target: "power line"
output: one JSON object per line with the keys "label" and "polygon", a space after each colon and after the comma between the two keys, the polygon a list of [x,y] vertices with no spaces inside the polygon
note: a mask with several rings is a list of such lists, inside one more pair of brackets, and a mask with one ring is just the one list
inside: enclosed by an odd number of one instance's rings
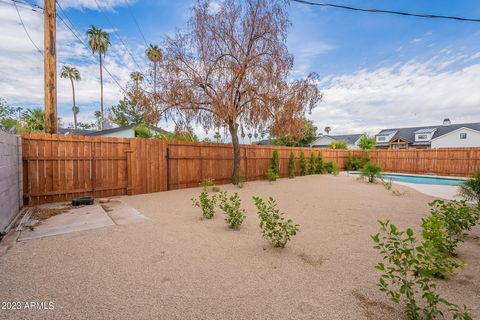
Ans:
{"label": "power line", "polygon": [[[90,52],[96,62],[97,58],[88,46],[77,34],[74,30],[75,27],[64,11],[58,0],[56,0],[57,5],[58,5],[60,10],[65,17],[71,25],[71,26],[60,16],[62,15],[57,15],[57,16],[61,21],[70,31],[80,43],[82,43],[85,48],[86,48],[88,52]],[[106,67],[103,63],[102,67],[104,71],[108,74],[121,90],[127,96],[127,92],[120,84],[112,74]]]}
{"label": "power line", "polygon": [[24,23],[17,6],[17,2],[13,0],[13,4],[15,8],[19,19],[28,38],[33,45],[42,56],[42,57],[44,56],[43,52],[35,43],[31,37]]}
{"label": "power line", "polygon": [[148,48],[148,44],[145,37],[137,20],[133,14],[133,13],[128,7],[128,12],[129,12],[135,24],[136,25],[139,32],[144,41],[145,44]]}
{"label": "power line", "polygon": [[43,9],[42,7],[42,11],[39,11],[34,8],[28,3],[23,2],[15,0],[0,0],[1,3],[4,3],[13,6],[15,6],[15,2],[17,4],[18,8],[26,9],[31,11],[39,13],[43,13]]}
{"label": "power line", "polygon": [[124,47],[132,59],[139,69],[143,69],[140,66],[137,62],[134,56],[130,51],[122,39],[115,30],[116,29],[108,17],[102,10],[97,0],[94,0],[98,8],[101,13],[105,18],[110,25],[113,30],[112,32],[118,39]]}
{"label": "power line", "polygon": [[456,16],[435,15],[431,14],[422,14],[405,12],[388,10],[372,9],[361,8],[327,3],[318,3],[305,0],[291,0],[294,2],[300,3],[308,5],[324,7],[330,7],[349,10],[373,13],[381,13],[392,14],[396,15],[417,17],[421,18],[440,19],[455,20],[459,21],[472,22],[480,22],[480,19],[460,17]]}

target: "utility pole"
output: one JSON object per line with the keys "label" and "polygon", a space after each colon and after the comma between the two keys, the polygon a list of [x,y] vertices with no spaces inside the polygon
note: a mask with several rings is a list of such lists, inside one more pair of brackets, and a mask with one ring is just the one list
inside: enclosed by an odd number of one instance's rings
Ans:
{"label": "utility pole", "polygon": [[57,132],[57,90],[56,67],[56,0],[44,0],[44,64],[45,104],[45,109],[44,122],[45,132],[53,134]]}

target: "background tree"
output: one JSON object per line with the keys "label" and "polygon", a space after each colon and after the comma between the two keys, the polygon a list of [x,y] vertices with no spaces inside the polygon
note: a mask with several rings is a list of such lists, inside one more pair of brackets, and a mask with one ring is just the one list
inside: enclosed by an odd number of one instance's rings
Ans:
{"label": "background tree", "polygon": [[33,132],[40,132],[44,131],[44,112],[42,108],[36,108],[32,109],[28,109],[23,113],[21,118],[24,126],[23,129],[24,131]]}
{"label": "background tree", "polygon": [[324,129],[325,132],[328,136],[331,131],[331,127],[330,126],[326,126]]}
{"label": "background tree", "polygon": [[339,141],[335,141],[331,143],[330,143],[329,147],[332,149],[348,149],[348,142],[345,140],[337,140]]}
{"label": "background tree", "polygon": [[96,123],[97,129],[101,130],[102,128],[102,121],[103,123],[102,117],[103,119],[101,111],[96,111],[95,110],[94,115],[96,119]]}
{"label": "background tree", "polygon": [[130,77],[132,81],[133,81],[135,86],[135,90],[139,90],[139,87],[140,83],[144,81],[144,74],[138,71],[135,71],[130,74]]}
{"label": "background tree", "polygon": [[71,83],[72,89],[72,99],[73,101],[72,110],[74,117],[74,128],[77,129],[77,115],[79,111],[79,109],[77,105],[76,106],[74,81],[80,81],[81,79],[80,72],[73,66],[64,65],[62,68],[61,72],[60,77],[65,79],[69,79]]}
{"label": "background tree", "polygon": [[294,137],[283,136],[272,139],[273,144],[281,146],[307,146],[317,138],[317,128],[311,120],[304,119],[303,129],[300,136],[296,138]]}
{"label": "background tree", "polygon": [[287,29],[290,23],[288,19],[285,2],[270,0],[222,1],[218,10],[211,10],[209,0],[198,0],[193,8],[193,15],[189,22],[187,30],[167,39],[163,64],[164,71],[161,85],[164,92],[164,112],[183,119],[188,122],[194,120],[203,125],[206,130],[219,125],[227,126],[231,137],[234,153],[232,179],[234,184],[240,173],[240,147],[237,130],[242,123],[251,128],[268,129],[272,135],[298,136],[302,129],[304,115],[306,110],[311,110],[322,97],[315,84],[316,76],[312,75],[304,79],[289,82],[289,76],[293,66],[293,58],[289,53],[286,45]]}
{"label": "background tree", "polygon": [[17,109],[8,105],[7,101],[0,97],[0,125],[8,129],[10,129],[18,126],[18,121],[15,117],[15,114]]}
{"label": "background tree", "polygon": [[145,110],[145,113],[147,113],[149,122],[156,124],[160,119],[160,113],[158,109],[158,96],[157,92],[158,80],[157,72],[158,68],[158,64],[162,59],[163,55],[161,50],[159,46],[157,45],[150,44],[145,52],[147,57],[153,64],[153,96],[149,104],[145,104],[145,107],[150,108],[149,110]]}
{"label": "background tree", "polygon": [[366,135],[364,135],[360,137],[358,145],[362,150],[371,150],[375,149],[376,145],[376,141],[375,137],[369,137]]}
{"label": "background tree", "polygon": [[89,38],[88,42],[91,49],[93,53],[98,52],[99,56],[100,75],[101,95],[101,108],[100,113],[101,111],[100,124],[100,129],[103,129],[104,112],[103,95],[103,70],[102,57],[105,58],[106,53],[110,44],[109,38],[109,34],[101,29],[96,27],[92,25],[90,29],[87,30],[87,34]]}
{"label": "background tree", "polygon": [[136,101],[135,97],[131,96],[125,97],[116,105],[111,107],[108,117],[109,120],[119,126],[124,126],[132,124],[137,125],[145,123],[143,112]]}
{"label": "background tree", "polygon": [[221,136],[220,132],[217,131],[217,133],[216,131],[213,137],[216,141],[218,143],[220,142]]}

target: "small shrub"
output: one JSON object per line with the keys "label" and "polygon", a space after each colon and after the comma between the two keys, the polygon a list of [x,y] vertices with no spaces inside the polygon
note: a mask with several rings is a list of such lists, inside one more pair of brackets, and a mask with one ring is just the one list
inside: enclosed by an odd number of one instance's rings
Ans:
{"label": "small shrub", "polygon": [[211,178],[208,177],[201,180],[203,181],[200,182],[200,186],[206,188],[210,187],[215,185],[214,180],[215,179]]}
{"label": "small shrub", "polygon": [[323,158],[321,152],[318,152],[316,159],[315,168],[315,173],[318,174],[323,174],[325,169],[324,166]]}
{"label": "small shrub", "polygon": [[223,211],[226,216],[225,220],[229,227],[233,229],[239,229],[241,225],[246,217],[245,214],[245,210],[241,208],[241,200],[236,191],[232,196],[228,197],[227,192],[222,192],[224,193],[220,193],[219,198],[220,201],[219,206]]}
{"label": "small shrub", "polygon": [[348,142],[344,140],[340,140],[338,141],[333,142],[328,146],[332,149],[348,149]]}
{"label": "small shrub", "polygon": [[326,162],[324,165],[325,170],[327,173],[337,175],[339,173],[339,169],[337,163],[333,161],[329,162]]}
{"label": "small shrub", "polygon": [[268,169],[266,174],[267,178],[267,179],[269,182],[273,182],[277,180],[279,177],[277,173],[271,168],[269,169]]}
{"label": "small shrub", "polygon": [[288,241],[299,232],[299,225],[294,223],[291,219],[285,220],[284,213],[281,213],[276,207],[276,202],[271,196],[266,204],[263,199],[259,197],[253,197],[260,221],[260,227],[262,230],[262,236],[272,242],[274,246],[284,248]]}
{"label": "small shrub", "polygon": [[203,217],[207,219],[211,219],[214,215],[215,211],[216,200],[216,195],[214,195],[210,197],[206,188],[203,188],[203,190],[200,195],[198,199],[194,198],[190,199],[192,200],[192,206],[201,208]]}
{"label": "small shrub", "polygon": [[369,162],[366,163],[360,171],[360,176],[363,177],[367,178],[369,183],[374,183],[378,177],[379,177],[382,170],[380,166],[379,165],[369,161]]}
{"label": "small shrub", "polygon": [[[438,316],[443,316],[442,306],[450,312],[454,319],[472,319],[467,306],[460,307],[440,297],[436,292],[436,286],[431,277],[432,256],[429,244],[418,245],[412,229],[401,231],[388,221],[384,222],[380,221],[380,233],[371,236],[375,244],[374,248],[378,250],[385,260],[374,267],[382,272],[378,284],[379,289],[387,295],[394,303],[404,303],[407,316],[410,320],[425,319],[434,319]],[[418,301],[419,297],[423,300]]]}
{"label": "small shrub", "polygon": [[270,167],[278,176],[279,172],[279,157],[278,150],[276,149],[274,149],[271,161],[271,167]]}
{"label": "small shrub", "polygon": [[289,178],[294,178],[295,176],[295,157],[293,152],[291,152],[290,155],[288,165],[288,174]]}
{"label": "small shrub", "polygon": [[435,200],[429,204],[432,215],[438,216],[443,221],[447,234],[447,250],[450,255],[455,255],[456,248],[459,242],[463,241],[464,234],[478,223],[480,217],[478,211],[471,208],[467,205],[466,201],[458,201],[454,200],[450,201],[439,200]]}
{"label": "small shrub", "polygon": [[243,188],[244,185],[246,181],[245,175],[243,171],[243,170],[240,169],[237,174],[235,174],[232,180],[233,184],[235,185],[239,188]]}
{"label": "small shrub", "polygon": [[303,151],[301,151],[299,159],[300,174],[301,176],[305,176],[307,173],[307,162]]}
{"label": "small shrub", "polygon": [[459,193],[465,200],[469,201],[473,201],[477,203],[477,206],[480,210],[480,170],[478,171],[477,171],[473,177],[465,181],[459,188]]}
{"label": "small shrub", "polygon": [[217,186],[212,186],[211,191],[215,193],[216,193],[220,192],[220,188]]}
{"label": "small shrub", "polygon": [[309,164],[308,173],[311,175],[315,174],[316,171],[315,156],[313,152],[311,152],[310,155]]}
{"label": "small shrub", "polygon": [[446,278],[455,274],[455,270],[458,268],[463,268],[463,261],[450,256],[449,245],[447,238],[447,231],[443,222],[437,215],[431,215],[422,219],[422,236],[424,240],[424,246],[427,248],[431,255],[431,264],[428,269],[435,278]]}
{"label": "small shrub", "polygon": [[370,161],[370,158],[367,152],[363,157],[349,153],[346,165],[348,171],[359,171],[366,163]]}

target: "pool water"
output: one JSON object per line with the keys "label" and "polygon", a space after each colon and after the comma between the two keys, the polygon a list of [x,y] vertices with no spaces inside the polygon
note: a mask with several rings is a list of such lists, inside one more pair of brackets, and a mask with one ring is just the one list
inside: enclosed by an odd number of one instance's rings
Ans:
{"label": "pool water", "polygon": [[[408,183],[421,184],[435,185],[454,186],[458,186],[465,181],[461,179],[449,178],[438,177],[418,176],[407,175],[391,174],[382,174],[382,176],[385,181],[389,181],[389,180]],[[350,173],[353,175],[358,175],[358,173]]]}

